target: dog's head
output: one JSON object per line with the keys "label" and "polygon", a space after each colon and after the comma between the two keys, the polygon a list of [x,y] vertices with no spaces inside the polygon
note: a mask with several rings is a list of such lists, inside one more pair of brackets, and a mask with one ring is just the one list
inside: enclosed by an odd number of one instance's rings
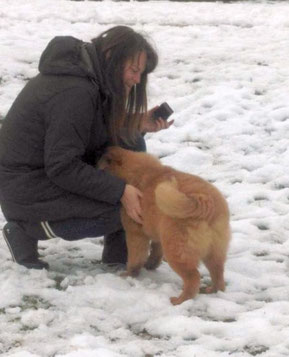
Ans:
{"label": "dog's head", "polygon": [[148,166],[151,166],[152,163],[159,165],[159,160],[156,158],[146,153],[136,152],[118,147],[108,147],[105,153],[102,157],[98,163],[98,168],[109,171],[110,173],[123,179],[128,183],[132,183],[139,178],[142,174],[144,169],[148,170]]}
{"label": "dog's head", "polygon": [[109,171],[111,173],[116,176],[126,179],[125,174],[124,176],[125,170],[125,164],[130,153],[134,154],[128,150],[123,149],[119,147],[108,147],[106,151],[99,161],[97,166],[101,169]]}

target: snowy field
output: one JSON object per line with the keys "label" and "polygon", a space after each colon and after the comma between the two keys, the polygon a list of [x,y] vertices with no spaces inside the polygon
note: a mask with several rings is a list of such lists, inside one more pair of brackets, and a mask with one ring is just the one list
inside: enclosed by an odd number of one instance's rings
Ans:
{"label": "snowy field", "polygon": [[[87,41],[112,25],[125,24],[148,34],[160,52],[160,65],[150,77],[149,90],[150,107],[167,100],[175,111],[175,125],[168,130],[147,136],[148,150],[162,158],[163,162],[185,171],[202,176],[215,184],[226,196],[230,206],[233,235],[225,271],[226,292],[209,295],[201,295],[176,307],[170,304],[169,297],[178,294],[181,288],[181,280],[164,262],[156,272],[143,271],[139,278],[121,278],[118,273],[100,265],[102,239],[87,239],[73,243],[57,240],[40,243],[40,253],[51,266],[51,271],[30,271],[13,263],[2,238],[0,241],[0,355],[19,357],[124,357],[198,357],[253,356],[270,357],[289,356],[289,99],[289,3],[265,2],[224,4],[220,3],[123,2],[72,2],[60,0],[2,0],[0,11],[0,117],[4,117],[15,97],[28,79],[37,73],[38,59],[49,40],[56,35],[71,35]],[[201,265],[202,285],[209,281],[208,271]],[[0,229],[5,224],[4,217],[0,214]]]}

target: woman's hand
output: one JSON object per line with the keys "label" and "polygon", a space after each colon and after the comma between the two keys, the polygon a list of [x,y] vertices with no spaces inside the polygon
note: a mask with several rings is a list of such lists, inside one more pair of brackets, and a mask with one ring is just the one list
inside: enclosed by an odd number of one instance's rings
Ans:
{"label": "woman's hand", "polygon": [[161,130],[169,128],[172,124],[173,124],[174,120],[168,121],[165,120],[160,117],[161,118],[155,119],[154,119],[153,115],[154,111],[159,107],[157,106],[148,111],[146,115],[144,113],[143,116],[141,126],[141,132],[145,133],[150,132],[157,132]]}
{"label": "woman's hand", "polygon": [[126,184],[125,189],[123,195],[120,200],[125,210],[129,217],[133,219],[136,223],[142,224],[141,208],[140,201],[142,194],[140,190],[133,186],[128,184]]}

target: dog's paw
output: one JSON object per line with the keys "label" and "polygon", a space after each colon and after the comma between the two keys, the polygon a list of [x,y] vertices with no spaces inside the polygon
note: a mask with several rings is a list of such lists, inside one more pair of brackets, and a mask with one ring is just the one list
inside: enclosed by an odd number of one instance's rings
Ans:
{"label": "dog's paw", "polygon": [[212,286],[208,286],[204,289],[206,295],[207,294],[212,294],[216,292],[217,290]]}
{"label": "dog's paw", "polygon": [[143,265],[139,265],[137,266],[129,267],[128,266],[127,271],[124,272],[122,276],[126,277],[128,276],[133,277],[137,277],[140,273],[140,271]]}
{"label": "dog's paw", "polygon": [[224,289],[217,289],[216,287],[212,286],[206,286],[208,287],[203,287],[200,289],[200,293],[203,294],[211,294],[215,293],[219,290],[224,291]]}
{"label": "dog's paw", "polygon": [[179,298],[181,297],[172,297],[171,296],[170,301],[172,304],[173,305],[178,305],[180,304],[185,300],[181,299]]}
{"label": "dog's paw", "polygon": [[154,270],[159,267],[159,266],[161,262],[161,260],[149,260],[145,263],[144,267],[148,270]]}

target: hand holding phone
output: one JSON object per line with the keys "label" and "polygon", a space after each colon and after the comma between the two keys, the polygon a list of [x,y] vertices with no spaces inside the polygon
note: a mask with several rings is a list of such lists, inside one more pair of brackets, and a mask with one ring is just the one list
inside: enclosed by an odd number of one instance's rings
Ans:
{"label": "hand holding phone", "polygon": [[165,102],[161,104],[158,109],[156,109],[153,113],[153,117],[155,120],[159,118],[160,116],[163,120],[167,120],[172,113],[174,112],[170,106]]}

